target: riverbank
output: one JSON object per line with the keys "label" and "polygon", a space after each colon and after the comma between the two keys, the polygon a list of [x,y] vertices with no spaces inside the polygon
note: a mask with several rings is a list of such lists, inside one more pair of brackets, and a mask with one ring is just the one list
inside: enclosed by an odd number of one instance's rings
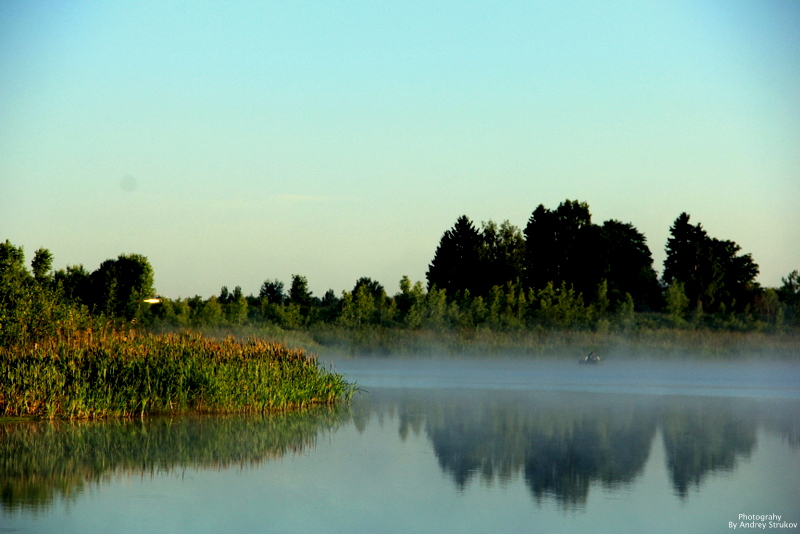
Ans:
{"label": "riverbank", "polygon": [[192,413],[256,413],[336,403],[351,396],[356,389],[339,375],[326,369],[302,349],[289,349],[286,345],[260,340],[212,339],[197,333],[148,334],[130,330],[103,332],[86,331],[34,343],[5,348],[0,363],[0,417],[66,418],[73,419]]}
{"label": "riverbank", "polygon": [[322,356],[355,357],[363,355],[380,356],[461,356],[478,357],[504,355],[523,357],[574,357],[594,351],[606,357],[649,358],[675,358],[686,357],[716,359],[744,358],[785,359],[800,359],[800,330],[795,328],[782,331],[742,332],[723,330],[679,328],[661,328],[608,331],[540,329],[499,331],[488,329],[411,329],[371,327],[356,329],[324,325],[293,329],[283,329],[275,325],[248,326],[202,330],[206,335],[219,338],[233,336],[241,339],[256,338],[273,341],[315,352]]}

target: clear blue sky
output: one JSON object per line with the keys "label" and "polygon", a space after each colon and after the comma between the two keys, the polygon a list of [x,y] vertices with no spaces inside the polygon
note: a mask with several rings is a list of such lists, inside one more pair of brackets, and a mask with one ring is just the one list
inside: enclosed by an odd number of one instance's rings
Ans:
{"label": "clear blue sky", "polygon": [[217,294],[222,284],[255,294],[266,278],[289,282],[292,273],[305,274],[315,294],[352,288],[359,276],[373,277],[394,294],[402,274],[421,281],[442,234],[463,213],[476,222],[507,219],[522,228],[538,203],[554,209],[565,198],[588,201],[596,223],[612,218],[633,223],[646,237],[661,272],[669,226],[685,210],[714,237],[736,241],[761,266],[760,283],[776,287],[800,262],[800,1],[468,2],[47,2],[6,0],[0,3],[0,238],[25,247],[29,259],[40,245],[54,252],[56,268],[82,263],[90,270],[122,253],[143,253],[154,266],[158,292],[170,297]]}

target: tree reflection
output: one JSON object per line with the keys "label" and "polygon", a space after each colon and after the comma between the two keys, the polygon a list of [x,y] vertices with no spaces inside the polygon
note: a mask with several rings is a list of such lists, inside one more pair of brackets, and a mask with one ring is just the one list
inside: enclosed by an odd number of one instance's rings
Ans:
{"label": "tree reflection", "polygon": [[473,482],[504,485],[520,479],[536,502],[551,501],[566,509],[583,507],[594,487],[615,489],[633,484],[644,471],[652,448],[663,446],[657,435],[662,436],[667,471],[673,491],[683,499],[713,474],[732,470],[756,449],[758,431],[776,433],[796,449],[800,440],[800,402],[788,401],[561,392],[383,389],[358,397],[350,406],[259,416],[198,417],[82,422],[0,423],[0,509],[46,509],[57,497],[72,498],[87,486],[110,480],[121,473],[142,474],[167,473],[184,468],[209,469],[246,468],[315,446],[319,435],[351,421],[355,429],[363,433],[373,420],[385,427],[396,428],[402,441],[415,434],[429,440],[439,466],[460,492]]}
{"label": "tree reflection", "polygon": [[462,404],[447,409],[435,419],[428,421],[427,430],[442,469],[453,477],[457,487],[462,488],[477,474],[487,483],[496,476],[503,482],[515,474],[522,473],[526,484],[537,501],[549,496],[565,507],[579,506],[586,501],[590,484],[596,481],[608,486],[618,486],[632,482],[645,464],[656,428],[655,412],[645,407],[606,402],[603,397],[575,394],[570,396],[557,395],[548,397],[525,395],[512,396],[474,409]]}
{"label": "tree reflection", "polygon": [[552,496],[561,504],[567,507],[579,505],[586,501],[590,484],[596,480],[608,487],[616,487],[631,483],[644,467],[656,427],[656,421],[652,411],[643,409],[627,410],[617,406],[605,406],[576,416],[574,411],[560,412],[567,424],[560,432],[547,434],[538,430],[531,434],[529,451],[524,469],[525,481],[538,502],[545,496]]}
{"label": "tree reflection", "polygon": [[707,399],[698,405],[688,405],[684,402],[679,405],[672,405],[665,410],[661,423],[668,468],[675,493],[682,497],[686,496],[690,487],[698,488],[705,477],[715,472],[734,470],[739,458],[749,458],[756,445],[757,422],[755,417],[747,416],[738,410],[734,411],[729,400],[723,399]]}
{"label": "tree reflection", "polygon": [[667,469],[673,489],[678,496],[686,497],[691,487],[698,487],[709,474],[733,470],[740,458],[748,458],[755,449],[759,425],[783,436],[795,447],[800,430],[797,401],[756,401],[745,399],[670,397],[576,393],[493,392],[397,390],[393,392],[386,391],[358,407],[363,421],[372,412],[382,418],[387,414],[397,414],[401,439],[411,433],[428,435],[441,470],[450,476],[461,491],[473,480],[505,484],[515,476],[521,476],[536,501],[552,499],[565,509],[584,505],[592,485],[616,488],[631,484],[644,469],[659,428],[663,439]]}
{"label": "tree reflection", "polygon": [[160,418],[98,422],[20,422],[0,424],[0,506],[7,511],[22,508],[36,510],[48,507],[57,495],[67,498],[80,494],[86,485],[104,481],[119,473],[154,474],[185,468],[221,469],[236,466],[249,467],[315,446],[317,438],[323,431],[336,429],[349,415],[344,408],[323,406],[308,410],[257,416],[232,416]]}

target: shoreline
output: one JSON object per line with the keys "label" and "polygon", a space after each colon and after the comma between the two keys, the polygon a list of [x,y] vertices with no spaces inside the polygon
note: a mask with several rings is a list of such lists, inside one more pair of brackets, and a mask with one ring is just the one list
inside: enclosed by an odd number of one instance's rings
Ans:
{"label": "shoreline", "polygon": [[686,329],[642,329],[630,331],[602,332],[587,330],[529,330],[501,331],[485,329],[412,330],[375,327],[360,329],[349,329],[338,327],[310,327],[303,329],[285,330],[273,325],[261,328],[249,326],[234,328],[200,330],[207,336],[218,337],[232,336],[241,339],[258,339],[277,342],[324,356],[331,355],[350,357],[367,356],[424,356],[432,353],[455,357],[492,357],[500,354],[521,357],[582,357],[592,351],[605,356],[632,358],[685,358],[720,359],[743,358],[770,359],[800,359],[800,330],[793,329],[782,332],[734,332],[722,330]]}

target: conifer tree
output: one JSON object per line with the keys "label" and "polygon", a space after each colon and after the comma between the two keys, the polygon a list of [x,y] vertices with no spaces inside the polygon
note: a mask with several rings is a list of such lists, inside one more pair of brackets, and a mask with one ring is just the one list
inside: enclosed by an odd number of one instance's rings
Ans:
{"label": "conifer tree", "polygon": [[436,288],[445,290],[449,296],[453,296],[457,293],[468,290],[474,294],[479,293],[476,289],[480,286],[482,277],[480,255],[481,235],[467,216],[460,216],[453,228],[445,232],[441,239],[427,273],[428,289]]}

